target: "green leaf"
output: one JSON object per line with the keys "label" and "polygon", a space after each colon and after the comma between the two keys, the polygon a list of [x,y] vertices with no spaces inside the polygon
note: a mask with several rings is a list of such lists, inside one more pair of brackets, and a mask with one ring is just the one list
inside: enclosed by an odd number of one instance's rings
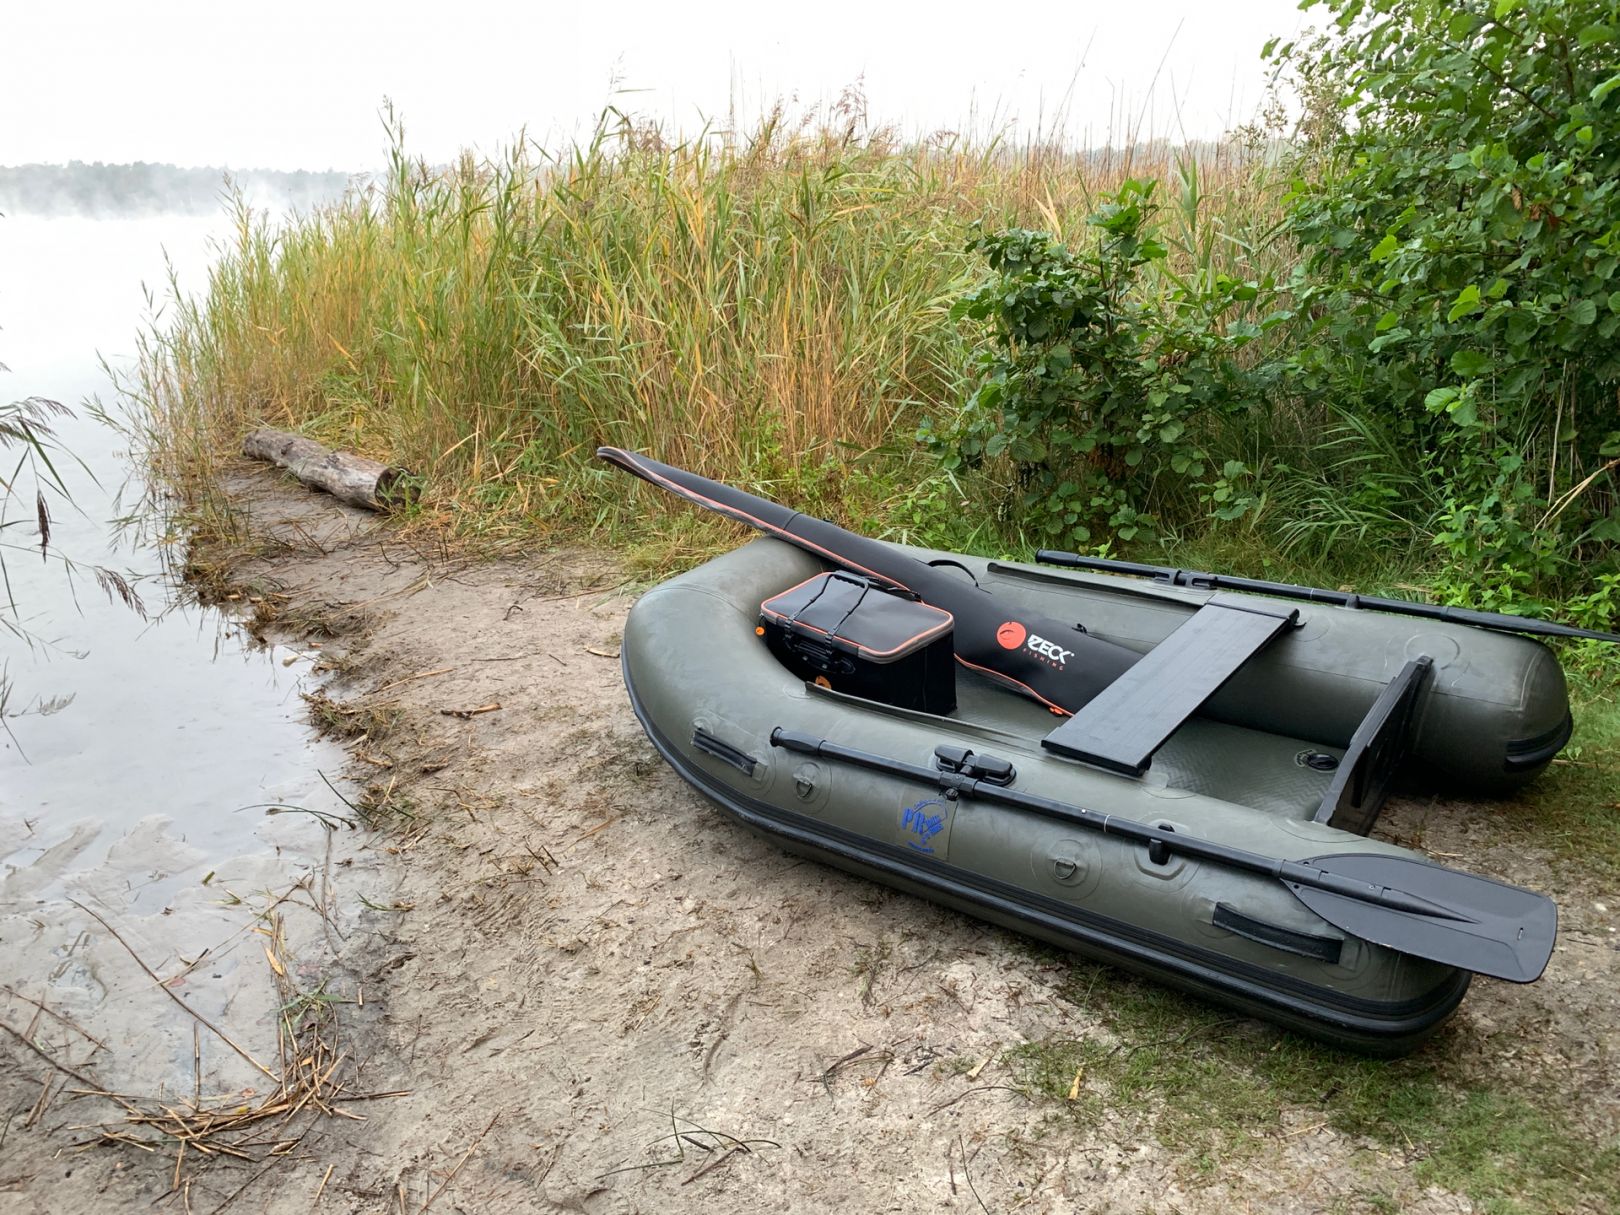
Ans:
{"label": "green leaf", "polygon": [[1475,378],[1489,372],[1493,366],[1492,359],[1480,352],[1466,349],[1457,351],[1450,359],[1450,366],[1455,373],[1465,378]]}
{"label": "green leaf", "polygon": [[1458,294],[1447,315],[1448,322],[1453,322],[1478,310],[1481,305],[1481,294],[1477,285],[1469,284]]}
{"label": "green leaf", "polygon": [[1386,260],[1398,249],[1398,242],[1394,234],[1387,234],[1370,252],[1368,260],[1374,262]]}
{"label": "green leaf", "polygon": [[1460,389],[1454,386],[1447,386],[1431,390],[1425,397],[1425,408],[1431,412],[1437,413],[1449,408],[1460,394]]}
{"label": "green leaf", "polygon": [[1581,326],[1589,326],[1595,321],[1597,313],[1596,303],[1590,299],[1583,299],[1576,302],[1569,310],[1569,319],[1575,324]]}
{"label": "green leaf", "polygon": [[1398,315],[1394,310],[1384,312],[1375,325],[1375,332],[1381,333],[1396,325],[1399,319]]}
{"label": "green leaf", "polygon": [[1592,89],[1589,95],[1590,100],[1595,103],[1601,104],[1616,88],[1620,88],[1620,72],[1603,81]]}
{"label": "green leaf", "polygon": [[1021,463],[1038,463],[1046,459],[1045,445],[1034,437],[1025,435],[1015,435],[1007,447],[1013,459]]}

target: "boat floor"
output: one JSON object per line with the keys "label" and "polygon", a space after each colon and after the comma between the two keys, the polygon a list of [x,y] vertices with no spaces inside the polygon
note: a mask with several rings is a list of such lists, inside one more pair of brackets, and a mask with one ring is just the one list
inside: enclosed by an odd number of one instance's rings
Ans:
{"label": "boat floor", "polygon": [[[1148,784],[1179,789],[1244,805],[1284,818],[1306,820],[1313,817],[1335,775],[1306,766],[1303,758],[1312,752],[1341,756],[1341,750],[1306,741],[1194,717],[1181,726],[1155,755],[1151,767],[1141,779]],[[956,719],[1030,739],[1035,745],[1059,720],[1045,709],[970,671],[958,670]]]}

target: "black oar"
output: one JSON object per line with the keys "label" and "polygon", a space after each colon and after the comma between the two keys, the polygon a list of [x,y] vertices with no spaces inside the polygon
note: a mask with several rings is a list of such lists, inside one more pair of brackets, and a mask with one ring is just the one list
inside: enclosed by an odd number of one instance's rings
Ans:
{"label": "black oar", "polygon": [[1485,629],[1541,636],[1588,639],[1620,644],[1620,634],[1603,632],[1532,618],[1462,607],[1431,604],[1227,575],[1085,556],[1054,550],[1039,550],[1035,559],[1044,564],[1148,577],[1170,585],[1212,590],[1225,589],[1257,593],[1275,597],[1366,609],[1421,618],[1442,620]]}
{"label": "black oar", "polygon": [[1486,878],[1411,859],[1366,853],[1329,854],[1298,862],[1269,857],[992,784],[968,774],[915,765],[851,748],[801,732],[777,727],[770,736],[771,745],[929,784],[956,795],[1010,806],[1187,856],[1280,880],[1315,914],[1352,935],[1408,954],[1519,983],[1535,981],[1544,970],[1556,939],[1557,907],[1548,897]]}

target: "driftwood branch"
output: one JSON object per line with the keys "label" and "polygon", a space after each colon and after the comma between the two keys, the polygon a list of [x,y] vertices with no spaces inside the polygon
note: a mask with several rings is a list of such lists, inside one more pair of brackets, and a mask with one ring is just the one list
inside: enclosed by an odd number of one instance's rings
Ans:
{"label": "driftwood branch", "polygon": [[286,469],[306,485],[326,492],[349,504],[372,510],[387,511],[413,504],[418,494],[417,480],[405,470],[344,452],[331,451],[315,441],[295,434],[265,429],[249,433],[243,441],[243,455],[267,461]]}

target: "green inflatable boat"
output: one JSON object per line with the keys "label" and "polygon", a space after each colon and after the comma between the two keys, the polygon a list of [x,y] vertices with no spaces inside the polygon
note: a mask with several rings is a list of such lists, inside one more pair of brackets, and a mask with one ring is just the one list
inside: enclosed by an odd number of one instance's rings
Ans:
{"label": "green inflatable boat", "polygon": [[1012,564],[883,544],[637,454],[603,448],[600,456],[673,493],[761,529],[764,537],[648,591],[629,613],[621,653],[631,704],[655,746],[685,781],[748,827],[798,852],[1350,1048],[1390,1055],[1412,1049],[1457,1007],[1475,973],[1525,983],[1540,977],[1554,946],[1557,910],[1545,896],[1450,868],[1368,835],[1392,785],[1411,781],[1502,794],[1543,769],[1570,735],[1563,675],[1548,648],[1529,638],[1470,624],[1226,591],[1195,579],[1140,579]]}

